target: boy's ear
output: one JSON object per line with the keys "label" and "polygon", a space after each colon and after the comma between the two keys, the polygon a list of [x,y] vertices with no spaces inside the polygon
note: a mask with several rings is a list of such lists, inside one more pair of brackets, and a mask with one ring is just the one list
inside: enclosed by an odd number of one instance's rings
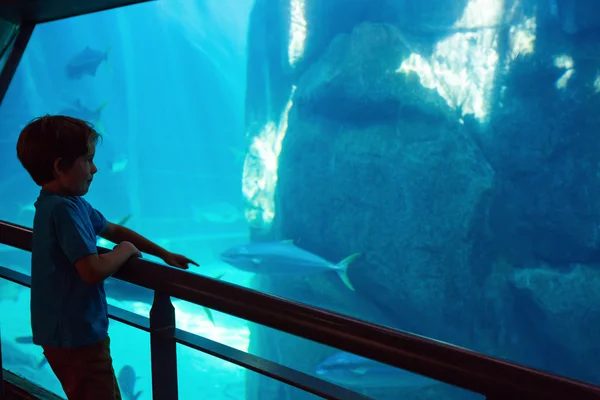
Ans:
{"label": "boy's ear", "polygon": [[56,158],[53,165],[54,169],[54,173],[59,176],[60,175],[64,174],[64,160],[61,158]]}

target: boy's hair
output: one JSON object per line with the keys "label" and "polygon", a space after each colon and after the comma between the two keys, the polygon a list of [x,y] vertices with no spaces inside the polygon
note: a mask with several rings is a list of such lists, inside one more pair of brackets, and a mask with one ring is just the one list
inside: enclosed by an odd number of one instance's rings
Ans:
{"label": "boy's hair", "polygon": [[46,115],[34,119],[25,126],[19,136],[16,147],[18,159],[37,185],[41,186],[55,179],[54,174],[54,163],[57,158],[62,158],[60,165],[61,170],[67,170],[71,168],[77,158],[85,155],[89,152],[91,143],[97,143],[101,136],[90,123],[77,118],[59,115]]}

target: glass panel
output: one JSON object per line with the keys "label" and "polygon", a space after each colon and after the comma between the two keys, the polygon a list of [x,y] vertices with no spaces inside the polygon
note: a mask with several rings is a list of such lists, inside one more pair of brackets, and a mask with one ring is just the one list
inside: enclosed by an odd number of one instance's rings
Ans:
{"label": "glass panel", "polygon": [[[281,261],[282,244],[260,244],[230,252],[229,263],[258,272],[251,284],[255,289],[315,305],[574,378],[600,383],[596,360],[600,272],[598,268],[600,216],[598,114],[598,61],[590,47],[600,31],[597,2],[464,0],[441,2],[434,0],[363,1],[269,0],[256,2],[249,21],[246,114],[249,153],[244,164],[243,189],[253,242],[289,240],[311,254],[287,247],[288,260]],[[289,346],[262,337],[266,335],[251,328],[251,341],[277,347],[285,355]]]}
{"label": "glass panel", "polygon": [[319,361],[315,368],[314,373],[320,378],[355,391],[374,399],[389,400],[402,398],[407,399],[417,398],[436,399],[484,400],[485,396],[454,387],[418,374],[384,364],[351,353],[336,351]]}
{"label": "glass panel", "polygon": [[[244,399],[249,398],[247,392],[252,389],[247,388],[245,383],[247,379],[255,379],[260,376],[258,373],[251,371],[182,345],[178,345],[177,350],[178,357],[179,389],[179,398],[183,400],[203,398],[212,399]],[[276,391],[271,393],[262,392],[260,398],[266,400],[285,400],[300,399],[311,400],[320,398],[288,385],[282,384],[270,378],[261,377],[271,383],[277,385]],[[181,373],[181,371],[189,371],[194,373]]]}
{"label": "glass panel", "polygon": [[21,250],[7,245],[0,244],[0,266],[14,270],[24,274],[29,275],[31,270],[31,252]]}
{"label": "glass panel", "polygon": [[[2,339],[2,367],[29,380],[42,387],[58,395],[65,397],[61,385],[46,361],[41,347],[32,344],[29,307],[29,289],[0,278],[0,316],[0,323]],[[27,291],[27,295],[21,295],[15,298],[8,298],[4,293],[19,293]]]}
{"label": "glass panel", "polygon": [[[61,113],[83,118],[93,123],[104,136],[96,158],[99,171],[87,199],[111,221],[124,224],[172,251],[184,254],[202,263],[203,269],[195,272],[218,275],[225,269],[218,261],[218,255],[224,248],[249,240],[239,190],[243,144],[243,90],[245,79],[245,27],[251,0],[230,2],[238,11],[231,13],[229,8],[191,2],[159,2],[128,7],[40,25],[36,27],[0,111],[0,168],[11,173],[0,177],[0,192],[11,194],[0,206],[0,218],[28,226],[32,226],[35,200],[39,190],[16,159],[15,144],[20,130],[29,120],[45,113]],[[142,310],[152,302],[151,293],[110,278],[106,285],[109,301],[131,311],[148,315]],[[247,283],[250,274],[233,271],[228,278],[242,284]],[[68,75],[76,62],[81,62],[91,69]],[[97,244],[111,248],[113,244],[100,237]],[[178,132],[176,140],[165,140],[170,132]],[[162,261],[150,255],[144,255],[148,259]],[[119,28],[108,30],[107,23]]]}
{"label": "glass panel", "polygon": [[140,330],[114,320],[110,320],[109,330],[111,355],[113,359],[113,366],[119,385],[122,398],[127,399],[148,400],[152,399],[152,381],[151,366],[150,337],[149,333]]}
{"label": "glass panel", "polygon": [[[62,113],[87,119],[105,136],[95,156],[99,171],[86,198],[111,221],[120,222],[174,252],[183,254],[203,264],[189,272],[217,276],[230,282],[587,381],[600,383],[594,356],[600,349],[595,334],[599,277],[595,268],[600,242],[597,121],[598,64],[589,44],[598,29],[592,2],[458,0],[439,8],[436,0],[367,1],[273,0],[214,2],[153,2],[37,26],[0,110],[0,171],[10,171],[0,176],[0,218],[31,226],[38,189],[14,157],[18,132],[31,118],[48,113]],[[175,300],[179,326],[292,366],[299,354],[310,354],[311,363],[294,367],[309,370],[331,353],[326,349],[296,344],[271,336],[267,331]],[[117,286],[107,291],[115,304],[146,315],[152,298]],[[289,256],[283,263],[276,256],[279,251]],[[267,241],[244,249],[235,246]],[[99,245],[113,246],[101,238]]]}
{"label": "glass panel", "polygon": [[[21,296],[18,301],[12,301],[4,298],[0,300],[0,307],[2,318],[0,325],[2,329],[2,346],[3,368],[20,375],[60,396],[66,397],[60,383],[47,363],[41,348],[31,343],[31,334],[29,314],[29,296]],[[121,392],[125,399],[134,399],[143,400],[152,398],[150,350],[149,334],[116,321],[110,320],[109,334],[111,338],[111,352],[113,360],[113,365],[119,381]],[[4,290],[17,291],[16,284],[0,279],[0,286],[4,295]],[[139,397],[132,396],[140,391]]]}
{"label": "glass panel", "polygon": [[[327,346],[257,324],[251,324],[251,339],[248,352],[360,393],[374,399],[388,400],[403,398],[413,398],[455,400],[479,400],[485,397],[450,385],[367,359]],[[254,396],[247,399],[260,399],[259,393],[277,391],[280,383],[271,381],[261,376],[248,377],[247,386],[255,390]],[[295,400],[304,397],[289,397]]]}

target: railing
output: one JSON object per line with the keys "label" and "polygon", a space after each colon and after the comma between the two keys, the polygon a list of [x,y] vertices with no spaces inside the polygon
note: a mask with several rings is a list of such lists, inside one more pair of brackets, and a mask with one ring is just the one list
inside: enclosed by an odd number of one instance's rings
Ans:
{"label": "railing", "polygon": [[[488,399],[576,399],[580,400],[600,399],[600,387],[554,375],[490,357],[448,344],[362,321],[188,272],[140,259],[132,259],[113,277],[154,290],[155,294],[149,319],[112,306],[108,309],[111,318],[150,333],[151,351],[153,399],[177,399],[177,375],[176,342],[185,345],[327,399],[366,399],[367,397],[312,376],[179,329],[175,328],[175,312],[170,300],[171,296],[365,357],[483,395]],[[8,222],[0,221],[0,243],[31,252],[32,230]],[[29,276],[4,268],[0,268],[0,277],[29,287]],[[110,251],[99,247],[100,252]]]}

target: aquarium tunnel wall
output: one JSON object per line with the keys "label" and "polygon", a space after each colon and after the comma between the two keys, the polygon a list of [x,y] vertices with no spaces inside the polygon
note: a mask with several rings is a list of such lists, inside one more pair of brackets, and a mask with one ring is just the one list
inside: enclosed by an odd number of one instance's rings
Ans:
{"label": "aquarium tunnel wall", "polygon": [[[124,224],[171,251],[183,254],[202,264],[189,272],[215,277],[242,286],[471,349],[488,355],[599,385],[600,323],[600,59],[597,54],[600,35],[599,6],[594,1],[538,0],[244,0],[164,1],[149,2],[36,25],[0,108],[0,219],[31,227],[39,190],[17,160],[15,147],[19,131],[35,116],[61,113],[90,121],[103,136],[94,156],[98,171],[86,199],[112,222]],[[213,310],[212,318],[199,306],[173,299],[179,328],[352,389],[376,399],[472,399],[477,395],[240,319]],[[180,399],[308,399],[314,396],[186,347],[177,347]],[[3,367],[65,397],[61,386],[31,338],[28,289],[0,280]],[[124,398],[151,399],[150,335],[111,320],[109,331],[115,368]],[[137,287],[111,278],[105,282],[109,304],[148,317],[152,297]],[[30,253],[0,246],[0,265],[29,275]],[[0,21],[3,66],[14,27]],[[112,244],[99,238],[98,245],[111,248]]]}

